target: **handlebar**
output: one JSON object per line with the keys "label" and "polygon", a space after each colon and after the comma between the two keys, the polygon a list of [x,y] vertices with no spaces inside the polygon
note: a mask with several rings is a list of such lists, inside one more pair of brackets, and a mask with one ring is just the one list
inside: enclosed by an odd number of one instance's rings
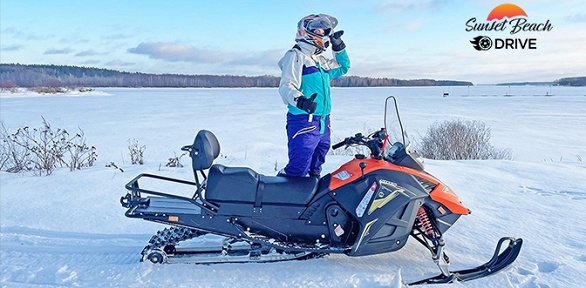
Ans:
{"label": "handlebar", "polygon": [[332,148],[334,150],[335,150],[345,145],[346,145],[346,140],[343,141],[333,145]]}
{"label": "handlebar", "polygon": [[345,145],[347,146],[355,144],[362,144],[364,145],[366,143],[367,137],[364,137],[361,133],[357,133],[355,136],[346,138],[342,141],[332,146],[332,149],[337,149]]}
{"label": "handlebar", "polygon": [[381,157],[383,152],[384,142],[387,141],[387,136],[386,131],[383,127],[382,129],[371,134],[365,137],[360,132],[352,137],[347,137],[342,141],[332,146],[332,149],[337,149],[343,146],[358,145],[362,145],[367,146],[370,150],[371,154],[375,157]]}

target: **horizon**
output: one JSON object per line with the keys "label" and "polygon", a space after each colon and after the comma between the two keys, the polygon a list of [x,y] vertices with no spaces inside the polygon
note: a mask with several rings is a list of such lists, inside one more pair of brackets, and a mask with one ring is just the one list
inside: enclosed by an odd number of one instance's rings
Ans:
{"label": "horizon", "polygon": [[[259,77],[280,77],[280,75],[247,75],[225,74],[188,74],[166,73],[149,73],[138,71],[133,71],[135,72],[105,68],[88,66],[61,65],[57,64],[32,64],[10,63],[0,63],[0,65],[46,66],[73,67],[87,69],[109,70],[115,72],[132,74],[134,73],[148,75],[158,75],[165,76],[163,75],[180,76],[208,76],[241,77],[248,77],[252,78]],[[538,86],[545,85],[550,85],[556,83],[556,81],[563,79],[580,78],[586,77],[586,76],[565,76],[557,79],[546,81],[522,81],[510,82],[488,83],[477,83],[456,79],[434,79],[424,78],[402,79],[386,77],[372,77],[357,75],[345,75],[341,77],[356,77],[376,79],[393,79],[405,81],[431,80],[439,82],[443,81],[466,82],[472,83],[472,86],[508,85],[534,85]],[[392,86],[375,86],[378,87],[394,87]],[[447,85],[451,87],[455,85]],[[399,88],[400,86],[394,86]],[[455,86],[461,86],[460,84]]]}
{"label": "horizon", "polygon": [[[326,13],[337,17],[340,23],[336,30],[345,30],[344,39],[352,63],[348,75],[373,78],[426,79],[468,81],[478,85],[508,82],[546,82],[582,74],[586,69],[583,53],[575,47],[586,47],[586,39],[576,32],[586,30],[586,12],[586,4],[578,1],[514,1],[528,15],[520,18],[528,23],[527,29],[511,35],[509,26],[506,31],[469,29],[466,22],[475,17],[478,24],[486,23],[487,16],[502,1],[415,1],[408,4],[398,1],[380,3],[376,1],[346,2],[295,3],[260,1],[245,2],[231,1],[223,5],[208,1],[179,1],[171,4],[155,1],[102,1],[98,3],[60,0],[51,2],[6,0],[0,3],[0,49],[3,63],[101,67],[104,69],[151,74],[218,75],[259,76],[281,74],[276,62],[293,45],[297,21],[303,16],[313,13]],[[477,35],[485,35],[494,39],[495,47],[489,51],[476,51],[470,41]],[[499,39],[512,38],[518,49],[496,49]],[[535,49],[518,47],[530,44],[530,39],[535,39]],[[539,31],[542,23],[549,23],[549,31]],[[505,25],[508,18],[492,23]],[[324,56],[331,57],[329,49]]]}

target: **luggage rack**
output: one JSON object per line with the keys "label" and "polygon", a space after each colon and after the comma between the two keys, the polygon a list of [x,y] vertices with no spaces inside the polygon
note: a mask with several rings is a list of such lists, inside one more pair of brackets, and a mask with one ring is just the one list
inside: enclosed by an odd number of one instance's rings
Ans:
{"label": "luggage rack", "polygon": [[[145,208],[149,206],[151,198],[150,197],[142,198],[142,193],[167,198],[177,199],[189,202],[197,206],[214,215],[216,215],[219,207],[218,206],[207,201],[202,197],[203,185],[197,181],[195,182],[151,174],[143,173],[140,174],[125,185],[125,188],[130,191],[124,196],[119,199],[122,206],[128,208]],[[197,187],[193,197],[187,197],[148,189],[140,188],[139,181],[142,178],[148,178]],[[130,209],[127,213],[131,212],[134,209]]]}

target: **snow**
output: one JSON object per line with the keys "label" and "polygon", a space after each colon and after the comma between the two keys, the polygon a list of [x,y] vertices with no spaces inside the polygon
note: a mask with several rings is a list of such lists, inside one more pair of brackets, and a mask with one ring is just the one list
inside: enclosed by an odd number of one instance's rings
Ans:
{"label": "snow", "polygon": [[[99,157],[95,166],[72,172],[65,168],[56,170],[50,177],[0,172],[0,287],[403,287],[403,283],[438,274],[438,270],[427,251],[411,239],[402,250],[386,254],[362,257],[330,255],[320,259],[262,264],[229,264],[207,265],[180,264],[156,265],[139,261],[140,252],[152,235],[164,225],[125,217],[118,199],[126,193],[124,185],[139,173],[146,172],[187,180],[193,179],[188,157],[182,158],[183,168],[165,168],[168,158],[181,154],[180,147],[190,143],[199,129],[214,131],[223,150],[217,162],[230,166],[248,166],[261,173],[272,175],[286,164],[285,110],[276,89],[199,89],[101,88],[90,92],[60,95],[41,95],[28,92],[0,93],[1,119],[10,132],[24,126],[41,127],[43,117],[54,127],[84,130],[87,144],[97,146]],[[525,241],[518,260],[506,272],[451,287],[581,287],[586,280],[586,229],[583,220],[586,216],[586,136],[586,88],[538,86],[474,86],[464,87],[362,88],[333,88],[333,142],[360,132],[372,131],[381,128],[385,96],[394,95],[398,98],[403,123],[414,140],[434,122],[457,118],[483,121],[492,131],[491,143],[498,148],[511,148],[514,160],[442,161],[426,160],[426,169],[452,188],[473,214],[460,219],[445,235],[446,250],[452,261],[452,270],[477,266],[489,259],[499,238],[503,236],[521,237]],[[128,146],[130,140],[146,146],[144,165],[130,165]],[[342,155],[328,155],[324,170],[331,172],[352,157]],[[124,172],[104,166],[115,162]]]}

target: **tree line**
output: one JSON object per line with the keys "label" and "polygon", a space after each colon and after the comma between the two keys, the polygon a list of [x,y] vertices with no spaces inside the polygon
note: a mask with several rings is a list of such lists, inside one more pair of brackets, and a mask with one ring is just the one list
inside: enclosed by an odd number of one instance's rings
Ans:
{"label": "tree line", "polygon": [[570,77],[566,78],[562,78],[558,80],[554,81],[555,85],[566,86],[586,86],[586,77]]}
{"label": "tree line", "polygon": [[[28,64],[0,64],[0,88],[27,87],[163,87],[278,87],[280,77],[267,75],[261,76],[208,75],[160,74],[154,74],[135,72],[127,72],[100,68],[58,65]],[[472,86],[472,82],[460,81],[425,79],[406,80],[390,78],[375,78],[355,76],[345,76],[331,81],[333,86],[342,87],[367,87],[400,86]]]}
{"label": "tree line", "polygon": [[524,86],[528,85],[541,86],[551,86],[549,85],[558,86],[586,86],[586,77],[568,77],[564,78],[561,78],[554,81],[546,82],[520,82],[500,83],[495,85],[502,86]]}

